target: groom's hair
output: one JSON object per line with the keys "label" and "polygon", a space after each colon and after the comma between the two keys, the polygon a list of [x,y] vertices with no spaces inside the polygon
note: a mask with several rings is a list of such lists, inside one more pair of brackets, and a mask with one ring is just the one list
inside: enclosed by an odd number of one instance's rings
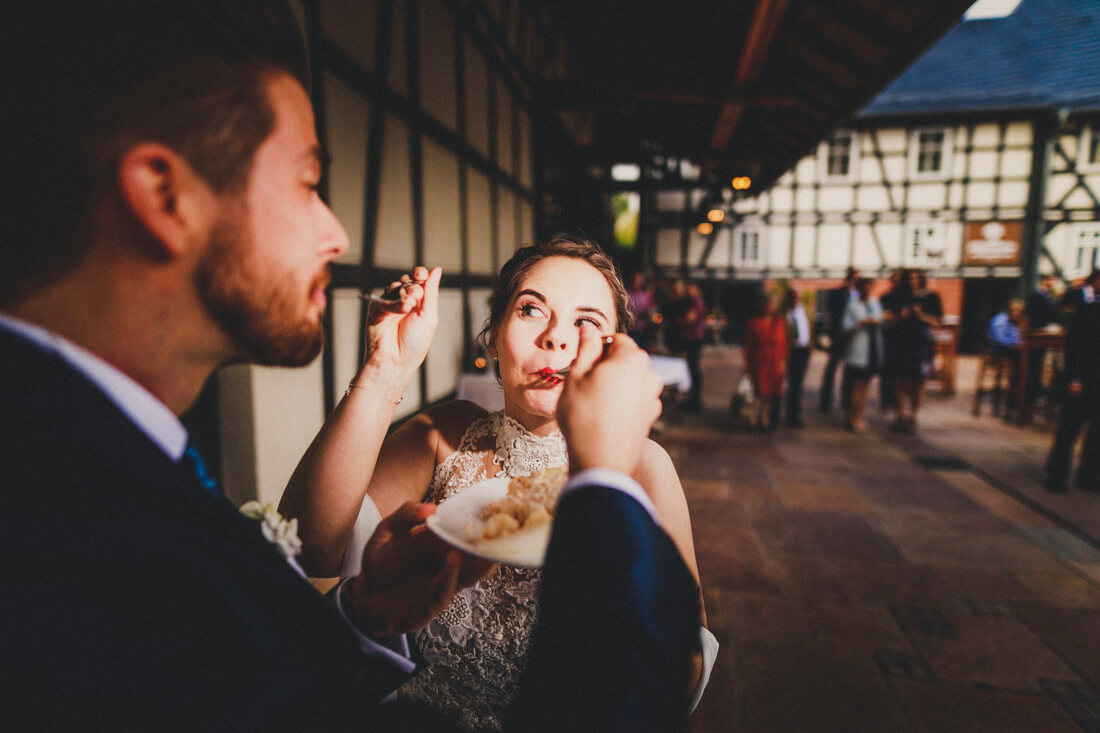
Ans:
{"label": "groom's hair", "polygon": [[620,274],[613,261],[595,241],[584,238],[558,235],[545,242],[528,245],[518,249],[502,268],[490,298],[490,314],[477,340],[488,348],[497,329],[506,314],[510,301],[519,288],[526,274],[536,263],[545,258],[559,256],[583,260],[599,271],[608,284],[615,307],[615,331],[624,333],[633,325],[634,319],[629,307],[629,299]]}
{"label": "groom's hair", "polygon": [[0,195],[0,270],[6,274],[0,287],[0,305],[18,303],[36,288],[55,281],[79,265],[87,253],[97,208],[117,185],[117,165],[126,151],[139,142],[159,142],[179,153],[217,195],[244,190],[255,151],[274,129],[274,114],[266,93],[266,82],[274,72],[288,73],[309,89],[308,59],[296,20],[288,4],[263,0],[106,0],[95,2],[24,2],[5,14],[0,44],[4,73],[1,160],[4,181]]}

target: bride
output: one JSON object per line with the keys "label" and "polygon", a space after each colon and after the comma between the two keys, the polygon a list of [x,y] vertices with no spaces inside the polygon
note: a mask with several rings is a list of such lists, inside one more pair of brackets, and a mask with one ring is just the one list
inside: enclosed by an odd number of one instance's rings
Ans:
{"label": "bride", "polygon": [[[371,356],[294,473],[281,506],[299,519],[304,546],[302,562],[311,576],[356,575],[362,549],[378,521],[408,500],[439,503],[488,476],[518,477],[567,463],[566,445],[554,417],[562,381],[544,374],[567,367],[575,357],[581,330],[592,329],[603,335],[625,331],[630,324],[626,292],[611,260],[589,240],[562,237],[520,249],[503,268],[491,298],[489,321],[479,337],[495,360],[504,395],[504,411],[488,412],[471,402],[457,400],[439,404],[410,419],[384,441],[374,463],[370,443],[377,431],[361,421],[378,417],[379,404],[347,404],[367,391],[353,388],[371,379],[377,388],[382,371],[401,372],[392,364],[381,365],[376,353],[405,353],[403,380],[391,377],[382,398],[395,404],[426,351],[420,324],[401,330],[401,318],[433,319],[440,272],[419,269],[403,279],[422,299],[370,319]],[[483,729],[497,729],[515,692],[536,613],[539,571],[499,566],[476,584],[460,592],[452,604],[414,636],[428,666],[399,690],[397,696],[432,704],[463,723]],[[660,446],[650,440],[633,476],[652,498],[662,523],[698,583],[698,574],[687,504],[672,461]],[[694,705],[704,688],[718,644],[703,625],[701,631],[705,660],[696,659]]]}

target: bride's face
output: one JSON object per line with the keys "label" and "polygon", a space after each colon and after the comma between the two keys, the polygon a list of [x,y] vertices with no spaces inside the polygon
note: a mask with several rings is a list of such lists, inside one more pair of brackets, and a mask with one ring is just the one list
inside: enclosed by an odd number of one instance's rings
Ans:
{"label": "bride's face", "polygon": [[541,260],[531,267],[512,297],[505,315],[493,333],[491,341],[498,363],[504,393],[506,413],[534,432],[555,430],[554,416],[562,388],[539,375],[540,370],[565,368],[575,359],[581,329],[592,329],[602,335],[614,333],[616,312],[610,287],[601,272],[583,260],[569,257],[555,256]]}

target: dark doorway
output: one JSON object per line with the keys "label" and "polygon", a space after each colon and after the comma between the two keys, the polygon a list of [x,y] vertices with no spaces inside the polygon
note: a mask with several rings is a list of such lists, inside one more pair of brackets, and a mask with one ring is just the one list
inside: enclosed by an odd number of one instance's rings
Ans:
{"label": "dark doorway", "polygon": [[727,343],[743,343],[746,322],[752,315],[762,289],[761,282],[722,280],[715,280],[705,286],[704,291],[709,307],[717,307],[726,317],[727,323],[721,339]]}
{"label": "dark doorway", "polygon": [[979,353],[985,348],[988,325],[993,316],[1005,308],[1009,300],[1016,295],[1018,281],[1013,278],[985,278],[964,280],[963,296],[958,349],[960,353],[973,354]]}

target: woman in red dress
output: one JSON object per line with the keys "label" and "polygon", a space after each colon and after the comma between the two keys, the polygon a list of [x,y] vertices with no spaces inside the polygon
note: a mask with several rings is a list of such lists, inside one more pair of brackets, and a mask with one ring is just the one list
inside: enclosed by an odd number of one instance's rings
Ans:
{"label": "woman in red dress", "polygon": [[771,432],[778,425],[788,349],[785,320],[779,310],[777,297],[766,294],[761,297],[756,315],[747,322],[744,349],[744,357],[748,373],[754,389],[756,400],[755,428]]}

